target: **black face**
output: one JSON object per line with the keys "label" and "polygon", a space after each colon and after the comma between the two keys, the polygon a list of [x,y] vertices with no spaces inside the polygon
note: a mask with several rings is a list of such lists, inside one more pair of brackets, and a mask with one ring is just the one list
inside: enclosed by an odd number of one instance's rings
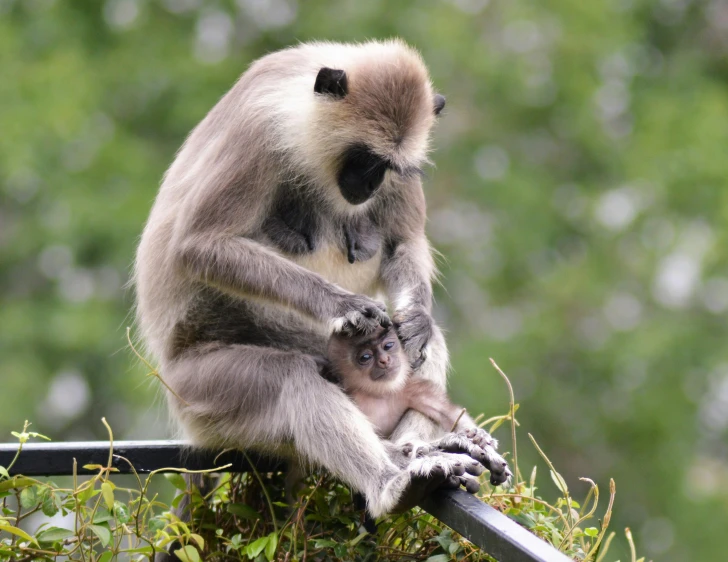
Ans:
{"label": "black face", "polygon": [[389,167],[386,161],[372,152],[364,145],[353,145],[343,155],[343,163],[337,178],[339,187],[343,197],[352,205],[359,205],[370,199],[381,185],[383,181],[385,173]]}
{"label": "black face", "polygon": [[389,332],[387,336],[376,342],[371,342],[371,345],[363,345],[357,349],[356,361],[362,370],[368,371],[370,378],[375,381],[385,381],[399,374],[400,364],[399,354],[400,350],[400,343],[395,333]]}

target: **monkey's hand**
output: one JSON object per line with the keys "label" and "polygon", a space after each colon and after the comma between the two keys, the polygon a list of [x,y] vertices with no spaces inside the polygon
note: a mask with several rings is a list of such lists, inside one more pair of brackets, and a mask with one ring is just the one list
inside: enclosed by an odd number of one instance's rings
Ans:
{"label": "monkey's hand", "polygon": [[332,331],[349,336],[372,333],[380,326],[387,328],[391,325],[391,321],[387,313],[385,304],[363,295],[346,293],[341,296],[336,309],[335,316],[332,322]]}
{"label": "monkey's hand", "polygon": [[481,428],[474,426],[455,433],[449,433],[433,444],[441,451],[463,454],[477,461],[490,471],[490,484],[499,485],[509,480],[512,475],[507,462],[496,452],[497,441]]}
{"label": "monkey's hand", "polygon": [[414,305],[403,309],[396,311],[393,318],[393,322],[397,333],[410,362],[412,369],[416,369],[421,366],[427,358],[428,344],[432,336],[433,330],[433,321],[431,316],[423,306],[419,305]]}

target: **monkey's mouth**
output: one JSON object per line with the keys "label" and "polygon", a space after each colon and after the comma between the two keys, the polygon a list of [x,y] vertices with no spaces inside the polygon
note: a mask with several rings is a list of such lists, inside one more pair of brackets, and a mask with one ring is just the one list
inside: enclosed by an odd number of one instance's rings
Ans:
{"label": "monkey's mouth", "polygon": [[392,378],[396,374],[397,370],[390,368],[382,369],[376,368],[371,371],[370,375],[372,380],[378,382],[384,382]]}
{"label": "monkey's mouth", "polygon": [[371,198],[379,188],[384,180],[384,176],[389,166],[386,161],[374,153],[366,145],[355,145],[348,148],[342,158],[343,164],[337,178],[338,184],[342,195],[349,204],[356,205],[362,204]]}

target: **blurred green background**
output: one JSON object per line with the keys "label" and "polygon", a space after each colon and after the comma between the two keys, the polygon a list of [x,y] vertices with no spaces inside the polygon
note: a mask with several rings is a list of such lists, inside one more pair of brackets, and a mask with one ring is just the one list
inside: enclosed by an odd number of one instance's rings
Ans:
{"label": "blurred green background", "polygon": [[[399,36],[421,50],[448,105],[435,133],[435,161],[425,185],[429,201],[429,235],[445,257],[436,313],[448,330],[454,365],[451,387],[454,398],[473,410],[493,415],[507,412],[507,390],[486,359],[493,356],[511,377],[521,409],[520,462],[526,475],[537,460],[524,432],[533,432],[578,496],[587,488],[577,477],[594,477],[605,496],[610,475],[618,481],[614,528],[632,527],[641,552],[660,561],[724,560],[728,510],[728,261],[725,250],[728,235],[728,1],[581,0],[427,0],[414,2],[295,0],[118,0],[96,1],[0,0],[0,441],[27,419],[55,440],[105,438],[99,418],[106,415],[119,438],[151,438],[170,434],[156,392],[125,347],[125,327],[131,323],[132,292],[125,288],[135,247],[161,176],[186,135],[252,60],[267,52],[308,39],[354,40]],[[545,496],[557,496],[540,463]],[[504,449],[511,449],[507,430],[499,430]],[[627,557],[623,539],[616,552]]]}

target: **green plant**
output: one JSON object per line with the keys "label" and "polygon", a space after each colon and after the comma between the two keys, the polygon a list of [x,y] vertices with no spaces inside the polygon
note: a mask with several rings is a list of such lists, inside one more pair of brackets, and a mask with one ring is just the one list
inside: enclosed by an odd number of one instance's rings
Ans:
{"label": "green plant", "polygon": [[[292,506],[284,502],[284,476],[279,473],[259,474],[256,470],[239,474],[224,473],[206,495],[195,488],[189,491],[181,474],[193,471],[171,468],[158,470],[143,478],[134,472],[136,487],[124,488],[113,483],[113,434],[106,421],[102,419],[110,438],[108,464],[84,466],[99,473],[82,482],[75,474],[71,488],[58,487],[54,482],[9,475],[15,461],[0,471],[0,495],[3,504],[0,519],[0,561],[58,560],[62,559],[103,562],[120,559],[149,560],[160,549],[171,548],[183,562],[206,560],[254,560],[259,562],[305,560],[421,560],[431,562],[453,560],[486,561],[494,559],[420,509],[381,520],[374,536],[363,528],[363,513],[354,509],[350,489],[327,475],[311,475]],[[583,477],[589,488],[582,503],[575,501],[563,477],[529,433],[531,441],[549,468],[550,477],[561,495],[552,503],[537,495],[537,468],[533,469],[527,481],[522,478],[513,446],[514,480],[508,487],[491,487],[484,477],[479,497],[577,561],[605,562],[615,532],[607,534],[615,493],[614,480],[610,481],[609,503],[601,519],[595,520],[600,496],[598,485]],[[48,518],[57,514],[74,515],[72,528],[52,527],[47,521],[31,532],[23,523],[30,515],[40,512]],[[161,471],[179,492],[169,506],[148,491],[152,479]],[[509,413],[479,422],[493,432],[508,422],[515,440],[518,408],[511,391]],[[189,521],[182,521],[171,512],[187,495],[191,514]],[[48,438],[29,431],[27,421],[22,432],[12,434],[19,440],[18,455],[30,437]],[[630,531],[626,532],[633,562],[638,562]],[[510,387],[506,375],[493,363]]]}

